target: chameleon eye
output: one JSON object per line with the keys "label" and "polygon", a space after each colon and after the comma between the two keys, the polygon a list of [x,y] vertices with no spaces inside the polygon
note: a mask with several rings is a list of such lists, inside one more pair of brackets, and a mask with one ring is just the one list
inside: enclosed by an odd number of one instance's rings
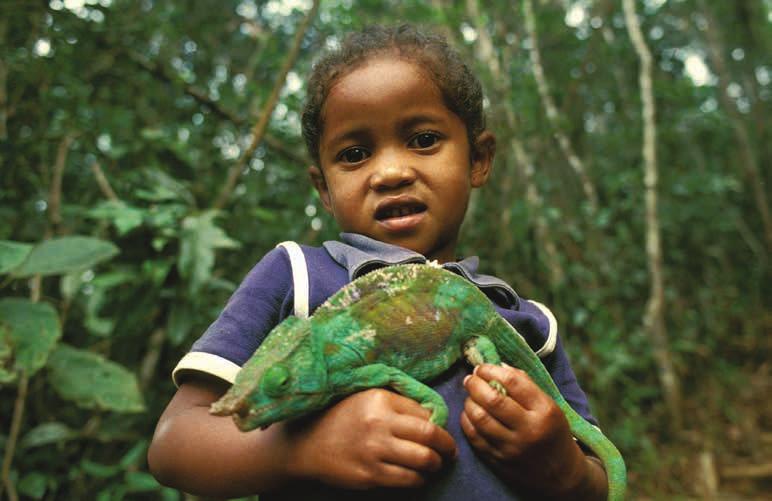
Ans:
{"label": "chameleon eye", "polygon": [[290,372],[285,365],[275,364],[266,371],[262,379],[261,384],[263,390],[267,395],[275,397],[283,394],[290,382]]}

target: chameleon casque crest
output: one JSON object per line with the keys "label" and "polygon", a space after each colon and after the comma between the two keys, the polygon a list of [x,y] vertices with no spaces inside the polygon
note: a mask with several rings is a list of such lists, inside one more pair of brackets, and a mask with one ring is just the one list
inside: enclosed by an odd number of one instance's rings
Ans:
{"label": "chameleon casque crest", "polygon": [[[504,362],[524,370],[542,390],[553,398],[565,415],[574,436],[592,450],[602,462],[609,478],[609,500],[624,500],[626,485],[626,468],[621,454],[605,435],[575,412],[562,396],[545,367],[520,334],[496,312],[489,299],[471,282],[438,266],[407,264],[381,268],[355,280],[330,297],[308,320],[290,316],[271,331],[262,344],[245,364],[228,392],[210,407],[215,415],[232,415],[238,427],[245,431],[302,416],[325,407],[337,398],[369,388],[388,387],[416,401],[431,411],[430,421],[443,427],[447,423],[448,409],[441,396],[424,383],[440,375],[463,356],[473,365]],[[491,382],[494,388],[505,391],[500,383]]]}

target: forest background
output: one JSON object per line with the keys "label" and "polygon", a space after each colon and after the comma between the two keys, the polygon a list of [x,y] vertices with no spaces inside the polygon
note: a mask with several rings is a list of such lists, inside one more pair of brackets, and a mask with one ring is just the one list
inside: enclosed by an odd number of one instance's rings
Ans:
{"label": "forest background", "polygon": [[299,117],[307,72],[320,51],[338,44],[344,32],[372,23],[418,22],[445,34],[473,65],[484,84],[489,125],[499,139],[493,180],[472,201],[460,251],[481,255],[484,271],[505,278],[520,294],[551,305],[576,371],[605,430],[628,460],[632,499],[761,499],[772,490],[770,254],[772,235],[768,184],[772,162],[772,0],[613,0],[423,1],[201,0],[185,2],[110,0],[1,1],[0,10],[0,442],[3,493],[7,499],[193,499],[160,485],[147,473],[145,453],[158,416],[173,393],[170,370],[214,318],[248,269],[278,242],[289,239],[316,246],[337,233],[306,178],[307,155],[300,135]]}

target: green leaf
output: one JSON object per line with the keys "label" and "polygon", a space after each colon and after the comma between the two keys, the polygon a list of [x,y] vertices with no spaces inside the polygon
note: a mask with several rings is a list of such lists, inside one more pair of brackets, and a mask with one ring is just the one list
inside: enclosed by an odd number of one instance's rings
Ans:
{"label": "green leaf", "polygon": [[121,459],[119,463],[121,467],[125,469],[129,467],[137,464],[141,459],[145,457],[147,451],[148,445],[148,440],[141,440],[131,448]]}
{"label": "green leaf", "polygon": [[95,287],[92,292],[88,297],[85,310],[86,316],[84,320],[84,324],[88,331],[96,336],[105,337],[112,332],[115,322],[112,318],[100,318],[99,311],[105,301],[107,294],[107,289]]}
{"label": "green leaf", "polygon": [[0,240],[0,273],[6,273],[21,264],[27,257],[33,246],[29,244],[4,240]]}
{"label": "green leaf", "polygon": [[51,351],[61,336],[61,329],[57,313],[49,303],[37,303],[21,298],[5,298],[0,301],[0,335],[10,347],[13,353],[15,369],[24,369],[31,375],[44,366]]}
{"label": "green leaf", "polygon": [[146,211],[142,209],[130,206],[121,201],[110,200],[101,203],[87,212],[90,217],[109,221],[114,225],[117,230],[119,235],[124,235],[142,224],[145,216]]}
{"label": "green leaf", "polygon": [[0,368],[0,385],[9,384],[16,380],[16,373],[7,370],[3,368]]}
{"label": "green leaf", "polygon": [[256,207],[252,209],[252,213],[257,220],[258,218],[261,222],[268,223],[272,223],[277,220],[277,216],[275,211],[267,209],[260,207]]}
{"label": "green leaf", "polygon": [[40,446],[45,445],[63,442],[76,437],[78,433],[60,422],[42,423],[26,433],[19,443],[19,448],[23,450]]}
{"label": "green leaf", "polygon": [[115,271],[97,275],[89,284],[91,285],[90,295],[86,296],[85,309],[86,314],[84,324],[89,331],[93,334],[101,337],[105,337],[111,334],[115,325],[115,318],[108,317],[104,318],[100,316],[100,311],[107,301],[113,296],[110,292],[110,289],[124,284],[130,282],[136,278],[134,275],[126,271]]}
{"label": "green leaf", "polygon": [[61,397],[74,402],[82,408],[110,410],[118,412],[143,412],[145,408],[135,376],[123,366],[92,352],[78,349],[62,344],[57,347],[50,357],[48,366],[50,370],[49,382]]}
{"label": "green leaf", "polygon": [[47,485],[47,476],[39,472],[33,472],[24,476],[20,481],[18,487],[18,492],[33,499],[41,499],[45,493]]}
{"label": "green leaf", "polygon": [[186,302],[176,302],[172,304],[167,321],[167,336],[173,346],[179,346],[186,338],[194,324],[195,318],[195,312],[192,306]]}
{"label": "green leaf", "polygon": [[72,300],[79,290],[83,283],[82,276],[83,272],[72,272],[60,276],[59,287],[62,298],[68,301]]}
{"label": "green leaf", "polygon": [[113,476],[123,470],[119,465],[106,465],[85,459],[83,459],[80,464],[81,470],[91,476],[99,478],[108,478]]}
{"label": "green leaf", "polygon": [[179,501],[180,495],[178,491],[174,489],[167,487],[163,487],[161,490],[161,501]]}
{"label": "green leaf", "polygon": [[13,353],[11,348],[9,336],[2,334],[2,330],[0,330],[0,385],[7,384],[15,381],[17,375],[13,370],[9,370],[12,365],[12,357]]}
{"label": "green leaf", "polygon": [[154,286],[159,287],[164,281],[168,275],[173,265],[173,261],[165,259],[166,260],[147,260],[142,263],[141,269],[143,277],[151,281]]}
{"label": "green leaf", "polygon": [[176,200],[182,201],[189,205],[194,205],[194,198],[187,186],[182,182],[176,179],[160,169],[148,169],[143,173],[147,179],[145,188],[136,190],[135,195],[140,198],[155,202],[171,201]]}
{"label": "green leaf", "polygon": [[181,245],[178,266],[181,275],[189,280],[189,290],[193,293],[198,292],[209,279],[215,262],[215,248],[237,248],[240,244],[226,235],[222,229],[214,224],[214,220],[217,215],[217,211],[209,210],[197,216],[189,216],[184,219],[182,225]]}
{"label": "green leaf", "polygon": [[38,274],[45,275],[59,274],[91,267],[104,260],[111,258],[119,252],[118,248],[111,243],[97,238],[81,236],[70,236],[45,241],[34,247],[24,262],[12,271],[12,275],[16,277],[25,277]]}
{"label": "green leaf", "polygon": [[158,490],[161,486],[155,479],[153,476],[148,473],[139,471],[127,471],[125,475],[125,481],[127,492],[145,492]]}

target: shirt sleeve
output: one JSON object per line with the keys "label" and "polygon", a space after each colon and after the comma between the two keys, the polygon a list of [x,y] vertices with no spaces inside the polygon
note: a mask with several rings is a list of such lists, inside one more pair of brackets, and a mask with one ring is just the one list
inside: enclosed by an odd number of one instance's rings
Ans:
{"label": "shirt sleeve", "polygon": [[264,256],[251,270],[231,297],[218,317],[194,344],[173,370],[172,377],[175,384],[179,386],[186,376],[193,372],[209,374],[232,383],[241,367],[250,357],[272,329],[292,312],[293,296],[292,276],[287,253],[283,248],[275,248]]}

